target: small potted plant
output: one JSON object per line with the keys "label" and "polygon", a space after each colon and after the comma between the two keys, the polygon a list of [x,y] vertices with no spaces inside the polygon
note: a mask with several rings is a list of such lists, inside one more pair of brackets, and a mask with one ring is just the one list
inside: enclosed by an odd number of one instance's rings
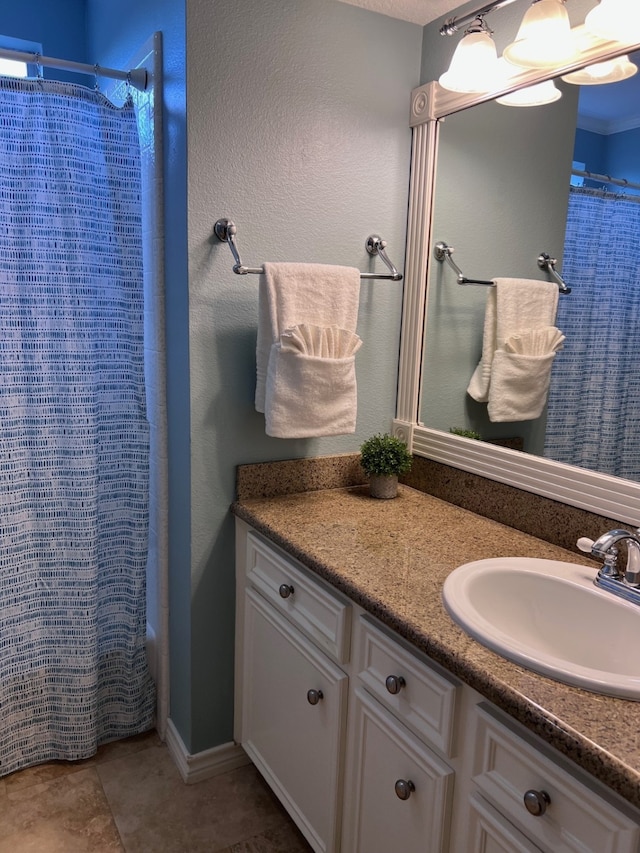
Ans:
{"label": "small potted plant", "polygon": [[371,497],[387,499],[397,496],[398,475],[409,472],[412,462],[412,457],[408,450],[406,443],[400,439],[387,434],[377,434],[366,440],[360,447],[360,464],[369,479]]}

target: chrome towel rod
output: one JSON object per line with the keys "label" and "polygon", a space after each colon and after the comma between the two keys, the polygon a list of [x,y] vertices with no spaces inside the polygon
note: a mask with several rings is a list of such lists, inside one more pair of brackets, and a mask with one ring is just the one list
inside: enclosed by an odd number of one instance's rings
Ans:
{"label": "chrome towel rod", "polygon": [[[441,240],[434,246],[434,257],[440,262],[447,262],[457,274],[457,283],[461,285],[479,285],[494,286],[493,280],[484,280],[469,278],[464,275],[451,256],[455,249]],[[542,252],[537,259],[538,268],[547,271],[558,285],[560,293],[565,295],[571,293],[571,289],[562,278],[555,268],[557,262],[555,258],[551,258],[549,254]]]}
{"label": "chrome towel rod", "polygon": [[[231,220],[223,218],[216,221],[214,228],[214,232],[219,241],[228,243],[235,261],[233,272],[240,275],[251,274],[262,274],[265,270],[261,267],[247,267],[242,263],[235,239],[237,228]],[[390,271],[390,274],[374,273],[360,273],[361,279],[374,279],[400,281],[404,277],[397,270],[386,254],[386,242],[376,235],[370,235],[365,242],[365,247],[368,253],[373,256],[378,255]]]}

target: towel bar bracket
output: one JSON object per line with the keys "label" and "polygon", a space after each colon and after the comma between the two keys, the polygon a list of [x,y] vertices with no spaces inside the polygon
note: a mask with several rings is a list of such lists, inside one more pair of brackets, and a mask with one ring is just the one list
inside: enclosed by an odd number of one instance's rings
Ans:
{"label": "towel bar bracket", "polygon": [[461,285],[480,285],[493,286],[494,281],[474,279],[466,277],[452,258],[454,248],[449,246],[445,242],[441,241],[434,246],[434,256],[438,261],[442,262],[446,261],[457,274],[457,283]]}
{"label": "towel bar bracket", "polygon": [[568,286],[560,274],[556,271],[555,266],[557,262],[557,259],[553,258],[546,252],[541,252],[537,260],[538,266],[541,269],[547,271],[558,285],[561,294],[571,294],[571,287]]}
{"label": "towel bar bracket", "polygon": [[[232,268],[234,273],[241,275],[252,274],[262,274],[265,270],[261,267],[249,267],[244,265],[241,260],[235,239],[237,232],[236,226],[230,219],[222,218],[216,221],[214,225],[214,234],[220,241],[228,243],[235,262]],[[390,274],[370,273],[360,273],[361,279],[379,279],[399,281],[404,277],[397,270],[385,252],[386,242],[376,235],[370,235],[365,244],[367,252],[372,256],[379,255],[386,267],[390,270]]]}
{"label": "towel bar bracket", "polygon": [[[370,235],[365,242],[366,251],[373,256],[378,255],[390,271],[391,273],[390,279],[396,281],[402,280],[402,276],[397,270],[387,255],[385,250],[387,243],[382,238],[377,235]],[[381,278],[374,273],[361,273],[361,278]]]}

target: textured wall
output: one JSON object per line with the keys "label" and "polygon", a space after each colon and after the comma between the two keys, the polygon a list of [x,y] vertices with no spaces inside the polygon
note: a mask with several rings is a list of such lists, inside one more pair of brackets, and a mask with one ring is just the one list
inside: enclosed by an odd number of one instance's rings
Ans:
{"label": "textured wall", "polygon": [[191,409],[192,533],[192,687],[199,700],[194,710],[192,749],[196,751],[231,737],[234,587],[232,525],[228,509],[234,493],[234,468],[239,463],[352,451],[372,432],[387,429],[394,414],[402,285],[386,282],[362,282],[358,332],[365,342],[357,357],[358,419],[356,435],[326,439],[280,441],[264,435],[264,418],[253,409],[258,277],[233,275],[230,249],[211,238],[214,220],[224,215],[235,220],[243,262],[256,267],[266,260],[326,262],[372,268],[363,245],[368,234],[378,232],[388,241],[390,256],[400,268],[403,264],[411,139],[408,124],[409,92],[418,83],[422,28],[346,5],[322,0],[239,0],[230,6],[208,0],[187,0]]}

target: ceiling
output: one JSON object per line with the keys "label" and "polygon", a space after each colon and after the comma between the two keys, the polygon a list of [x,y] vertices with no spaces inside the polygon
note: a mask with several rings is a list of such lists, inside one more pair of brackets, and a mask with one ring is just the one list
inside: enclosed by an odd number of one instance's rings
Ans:
{"label": "ceiling", "polygon": [[449,13],[461,5],[461,0],[339,0],[352,5],[357,6],[395,18],[418,24],[423,26]]}

